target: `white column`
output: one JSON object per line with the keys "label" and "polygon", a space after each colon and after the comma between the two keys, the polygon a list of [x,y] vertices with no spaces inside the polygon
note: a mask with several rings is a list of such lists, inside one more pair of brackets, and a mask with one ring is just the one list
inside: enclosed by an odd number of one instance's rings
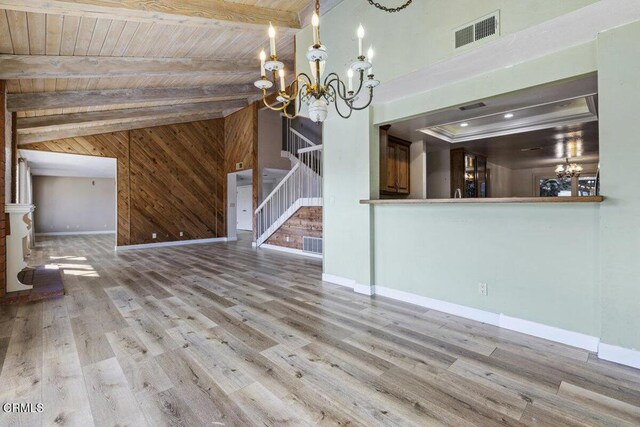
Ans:
{"label": "white column", "polygon": [[28,174],[27,169],[28,166],[26,160],[20,158],[18,161],[18,195],[17,193],[18,198],[17,203],[20,204],[27,204],[27,178]]}

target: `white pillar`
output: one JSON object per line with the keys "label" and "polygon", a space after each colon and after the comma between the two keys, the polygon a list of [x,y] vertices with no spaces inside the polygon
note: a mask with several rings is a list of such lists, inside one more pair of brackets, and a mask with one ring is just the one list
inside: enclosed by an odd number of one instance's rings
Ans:
{"label": "white pillar", "polygon": [[28,172],[27,170],[28,166],[26,160],[19,158],[18,161],[18,197],[17,204],[27,204],[27,178]]}

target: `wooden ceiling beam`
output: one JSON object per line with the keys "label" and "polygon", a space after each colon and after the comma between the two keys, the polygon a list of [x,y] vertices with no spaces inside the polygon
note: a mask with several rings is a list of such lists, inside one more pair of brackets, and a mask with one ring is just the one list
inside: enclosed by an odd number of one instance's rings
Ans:
{"label": "wooden ceiling beam", "polygon": [[150,120],[161,120],[181,117],[190,118],[196,114],[219,113],[223,114],[225,110],[240,108],[247,105],[246,99],[226,101],[208,102],[144,108],[126,109],[55,115],[24,118],[19,118],[17,124],[17,132],[19,136],[80,128],[113,125]]}
{"label": "wooden ceiling beam", "polygon": [[[201,76],[216,74],[236,75],[249,74],[254,74],[259,77],[259,60],[214,60],[191,58],[156,58],[122,57],[59,56],[33,55],[0,55],[0,80],[62,78],[101,78],[131,76],[160,76],[164,75]],[[294,69],[290,61],[286,66],[289,70]]]}
{"label": "wooden ceiling beam", "polygon": [[165,118],[150,118],[142,120],[123,123],[109,124],[95,124],[94,126],[44,131],[38,133],[22,134],[18,134],[18,146],[22,149],[29,149],[29,144],[67,138],[100,134],[161,126],[198,121],[217,119],[225,116],[224,112],[216,111],[193,114],[188,116],[180,116]]}
{"label": "wooden ceiling beam", "polygon": [[225,29],[229,28],[262,30],[270,23],[288,32],[302,28],[297,13],[262,7],[246,5],[222,0],[156,0],[152,1],[144,0],[0,0],[0,9],[28,12],[123,20],[150,23]]}
{"label": "wooden ceiling beam", "polygon": [[251,84],[237,84],[233,85],[222,85],[195,87],[142,88],[126,89],[51,92],[23,93],[8,94],[7,101],[7,107],[10,111],[14,112],[69,108],[90,107],[157,102],[169,102],[204,99],[214,100],[218,98],[246,98],[254,96],[260,92]]}

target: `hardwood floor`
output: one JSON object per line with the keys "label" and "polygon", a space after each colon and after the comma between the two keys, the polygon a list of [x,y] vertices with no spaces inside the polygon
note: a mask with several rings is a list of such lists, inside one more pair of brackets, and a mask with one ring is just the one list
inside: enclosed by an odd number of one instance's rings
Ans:
{"label": "hardwood floor", "polygon": [[640,371],[598,360],[592,353],[380,297],[370,298],[322,281],[320,261],[266,250],[257,251],[246,241],[113,253],[114,236],[41,238],[31,263],[58,264],[62,270],[68,295],[62,299],[0,307],[0,403],[43,403],[42,413],[0,413],[0,425],[154,426],[171,425],[445,425],[640,425]]}

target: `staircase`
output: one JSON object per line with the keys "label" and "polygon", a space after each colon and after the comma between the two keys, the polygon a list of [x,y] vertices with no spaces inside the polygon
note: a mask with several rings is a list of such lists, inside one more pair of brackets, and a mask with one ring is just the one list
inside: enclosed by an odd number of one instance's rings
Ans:
{"label": "staircase", "polygon": [[322,206],[322,145],[317,145],[288,125],[283,143],[282,155],[289,158],[295,163],[293,167],[285,177],[265,199],[255,211],[257,230],[257,236],[256,245],[259,246],[267,241],[271,235],[302,207],[307,206]]}

